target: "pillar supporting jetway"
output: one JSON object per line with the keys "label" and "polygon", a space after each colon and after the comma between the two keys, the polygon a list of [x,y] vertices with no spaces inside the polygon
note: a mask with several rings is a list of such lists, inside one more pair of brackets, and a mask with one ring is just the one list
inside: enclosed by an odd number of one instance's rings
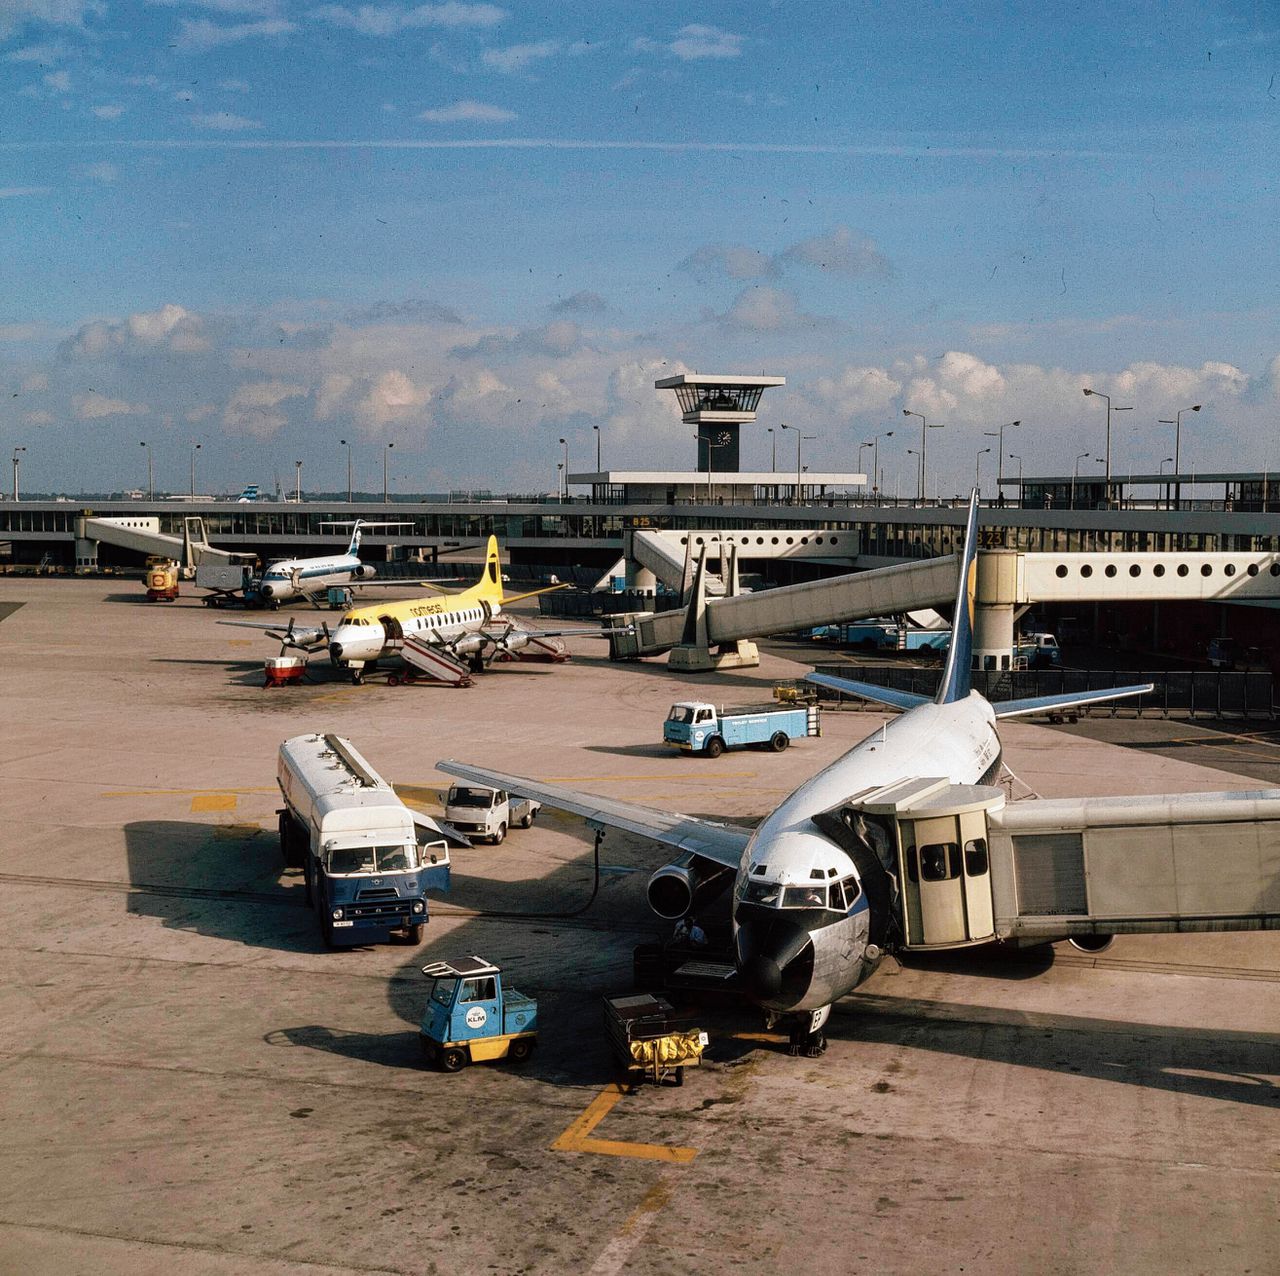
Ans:
{"label": "pillar supporting jetway", "polygon": [[877,888],[896,898],[897,946],[908,951],[947,950],[992,942],[1037,943],[1072,938],[1091,948],[1119,933],[1207,932],[1280,929],[1280,789],[1098,798],[1034,799],[1009,803],[1000,787],[952,784],[941,778],[917,778],[854,796],[839,808],[815,818],[822,828],[874,851],[875,860],[863,859],[874,876],[882,865],[888,877]]}
{"label": "pillar supporting jetway", "polygon": [[160,520],[155,517],[83,517],[76,520],[77,552],[77,566],[96,564],[96,544],[103,542],[150,556],[161,556],[176,560],[183,569],[193,569],[202,562],[221,562],[228,563],[252,561],[253,555],[215,548],[208,543],[203,518],[197,515],[190,515],[183,518],[183,535],[177,536],[160,532]]}

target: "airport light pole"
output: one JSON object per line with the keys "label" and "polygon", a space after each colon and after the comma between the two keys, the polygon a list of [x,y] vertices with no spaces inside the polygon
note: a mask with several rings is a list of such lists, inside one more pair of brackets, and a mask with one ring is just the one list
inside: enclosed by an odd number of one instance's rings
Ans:
{"label": "airport light pole", "polygon": [[796,474],[795,496],[794,503],[800,505],[801,478],[802,474],[801,455],[802,441],[814,441],[819,436],[813,435],[806,435],[802,433],[801,428],[780,423],[780,428],[785,430],[790,429],[796,433],[797,443]]}
{"label": "airport light pole", "polygon": [[303,463],[301,459],[295,460],[296,476],[296,480],[295,497],[296,503],[301,503],[301,483],[302,467]]}
{"label": "airport light pole", "polygon": [[154,500],[153,463],[152,449],[146,441],[141,441],[140,446],[146,450],[148,473],[148,500]]}
{"label": "airport light pole", "polygon": [[596,471],[598,475],[601,471],[601,427],[595,424],[592,428],[595,435],[596,449]]}
{"label": "airport light pole", "polygon": [[989,454],[993,449],[989,446],[977,451],[975,459],[975,489],[980,489],[980,468],[981,456],[985,454]]}
{"label": "airport light pole", "polygon": [[713,502],[713,461],[715,449],[730,446],[730,442],[718,443],[714,442],[710,437],[703,438],[702,436],[694,435],[695,441],[706,443],[708,455],[707,486],[708,504]]}
{"label": "airport light pole", "polygon": [[[1160,419],[1158,423],[1169,424],[1175,424],[1175,451],[1173,459],[1174,468],[1173,472],[1175,476],[1180,473],[1180,424],[1181,416],[1186,412],[1200,412],[1202,405],[1197,404],[1177,411],[1174,419]],[[1180,508],[1180,484],[1175,481],[1174,488],[1174,508]]]}
{"label": "airport light pole", "polygon": [[925,504],[927,475],[926,466],[927,428],[944,428],[940,425],[929,426],[926,418],[923,414],[904,408],[902,413],[907,416],[918,416],[922,423],[921,429],[922,431],[919,468],[920,473],[919,492],[919,499],[921,504]]}
{"label": "airport light pole", "polygon": [[[915,455],[917,458],[917,486],[919,487],[921,481],[920,476],[922,453],[914,449],[906,449],[908,455]],[[897,504],[898,498],[895,484],[895,505]]]}
{"label": "airport light pole", "polygon": [[340,439],[340,445],[347,449],[347,467],[348,489],[347,498],[348,504],[352,503],[353,497],[353,483],[352,452],[350,443],[344,439]]}
{"label": "airport light pole", "polygon": [[27,451],[26,446],[15,446],[12,459],[13,469],[13,499],[15,503],[19,501],[20,497],[19,492],[20,454]]}
{"label": "airport light pole", "polygon": [[196,454],[201,448],[201,444],[193,441],[191,445],[190,460],[190,496],[193,501],[196,493],[195,466]]}
{"label": "airport light pole", "polygon": [[394,442],[387,442],[384,448],[384,463],[383,467],[384,471],[384,504],[389,503],[388,474],[388,461],[389,453],[395,446]]}
{"label": "airport light pole", "polygon": [[1111,396],[1085,387],[1082,392],[1087,396],[1102,397],[1106,403],[1106,441],[1104,462],[1105,466],[1105,484],[1104,499],[1108,509],[1111,504],[1111,419],[1112,411],[1122,411],[1133,410],[1132,405],[1112,408]]}
{"label": "airport light pole", "polygon": [[878,464],[878,446],[880,438],[888,438],[893,436],[894,431],[877,432],[873,441],[873,489],[878,507],[883,491],[883,477]]}
{"label": "airport light pole", "polygon": [[1021,421],[1015,420],[1009,423],[1002,424],[996,432],[984,432],[984,437],[996,437],[998,441],[998,466],[997,487],[1002,490],[1001,486],[1003,478],[1003,429],[1009,427],[1020,427]]}
{"label": "airport light pole", "polygon": [[769,434],[771,442],[771,472],[776,472],[776,437],[774,427],[767,427],[767,433]]}
{"label": "airport light pole", "polygon": [[1076,456],[1073,471],[1070,502],[1070,508],[1074,510],[1075,506],[1076,491],[1076,487],[1078,479],[1079,461],[1090,456],[1090,452],[1086,451]]}
{"label": "airport light pole", "polygon": [[562,466],[563,479],[562,488],[562,500],[567,501],[567,494],[569,466],[569,453],[567,439],[561,436],[558,441],[564,450]]}
{"label": "airport light pole", "polygon": [[[874,470],[874,449],[875,445],[874,441],[859,443],[858,448],[856,465],[859,472],[862,472],[861,454],[864,449],[869,448],[873,448],[873,467],[872,478],[873,484],[875,479]],[[867,485],[864,476],[864,484],[863,482],[864,494],[863,503],[865,504]]]}
{"label": "airport light pole", "polygon": [[563,462],[557,462],[557,499],[563,502],[565,489],[564,478],[564,466]]}
{"label": "airport light pole", "polygon": [[1019,494],[1018,509],[1023,508],[1023,489],[1022,485],[1023,473],[1023,458],[1016,454],[1010,453],[1010,459],[1018,461],[1018,488]]}
{"label": "airport light pole", "polygon": [[[1162,477],[1164,474],[1163,466],[1167,463],[1174,463],[1175,458],[1171,457],[1166,457],[1161,460],[1159,464],[1159,473]],[[1169,508],[1170,496],[1169,485],[1165,484],[1165,491],[1164,500],[1165,508]],[[1176,473],[1176,463],[1174,472]]]}

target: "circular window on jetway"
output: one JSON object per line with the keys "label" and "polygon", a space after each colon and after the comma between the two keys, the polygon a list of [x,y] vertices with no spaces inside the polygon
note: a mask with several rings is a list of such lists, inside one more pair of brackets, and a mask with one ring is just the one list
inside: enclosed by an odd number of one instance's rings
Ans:
{"label": "circular window on jetway", "polygon": [[1209,577],[1212,573],[1212,566],[1206,563],[1201,566],[1201,575],[1204,577]]}
{"label": "circular window on jetway", "polygon": [[1185,564],[1179,564],[1177,568],[1177,575],[1180,577],[1186,577],[1189,573],[1189,567]]}
{"label": "circular window on jetway", "polygon": [[1259,573],[1259,566],[1255,563],[1250,563],[1247,568],[1247,574],[1251,577],[1256,577]]}
{"label": "circular window on jetway", "polygon": [[1068,568],[1064,565],[1059,564],[1055,570],[1055,573],[1058,578],[1065,578],[1068,574]]}
{"label": "circular window on jetway", "polygon": [[1234,564],[1227,564],[1224,568],[1224,572],[1226,576],[1231,577],[1235,575],[1237,570]]}
{"label": "circular window on jetway", "polygon": [[1113,564],[1108,564],[1103,571],[1107,578],[1114,578],[1117,573],[1117,567]]}
{"label": "circular window on jetway", "polygon": [[1153,568],[1153,574],[1157,577],[1163,577],[1165,573],[1165,568],[1163,564],[1156,564]]}
{"label": "circular window on jetway", "polygon": [[1081,576],[1085,578],[1091,577],[1093,572],[1092,566],[1088,564],[1081,565],[1080,572]]}
{"label": "circular window on jetway", "polygon": [[1141,575],[1141,566],[1137,564],[1132,564],[1129,569],[1129,573],[1131,577],[1137,577]]}
{"label": "circular window on jetway", "polygon": [[1270,573],[1273,577],[1280,576],[1280,563],[1272,563],[1269,569]]}

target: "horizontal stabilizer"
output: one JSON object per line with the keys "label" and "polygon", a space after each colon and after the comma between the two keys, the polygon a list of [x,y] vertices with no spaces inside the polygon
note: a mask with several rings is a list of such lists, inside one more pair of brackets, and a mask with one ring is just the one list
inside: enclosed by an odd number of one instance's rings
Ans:
{"label": "horizontal stabilizer", "polygon": [[1049,712],[1147,694],[1153,691],[1153,683],[1132,686],[1020,699],[992,704],[997,720],[1041,712]]}
{"label": "horizontal stabilizer", "polygon": [[809,673],[805,679],[818,685],[898,709],[907,710],[930,702],[930,697],[884,687],[869,683],[818,673]]}

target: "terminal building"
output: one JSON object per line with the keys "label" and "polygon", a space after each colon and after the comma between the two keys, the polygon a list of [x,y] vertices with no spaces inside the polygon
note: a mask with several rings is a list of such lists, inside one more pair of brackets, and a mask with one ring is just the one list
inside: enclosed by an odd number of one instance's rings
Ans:
{"label": "terminal building", "polygon": [[[768,587],[956,553],[963,534],[966,493],[949,502],[888,502],[868,487],[865,474],[810,472],[802,460],[806,435],[792,425],[776,428],[771,471],[740,470],[740,430],[755,420],[762,395],[785,378],[685,374],[656,382],[655,389],[674,391],[697,451],[694,472],[588,470],[568,474],[560,494],[383,499],[223,500],[124,499],[81,501],[38,499],[0,500],[0,570],[133,571],[144,566],[143,554],[86,536],[88,518],[122,519],[180,538],[189,519],[199,518],[209,544],[263,560],[325,552],[346,541],[350,529],[330,524],[357,517],[399,524],[366,533],[362,554],[377,564],[449,563],[465,557],[492,534],[500,539],[514,580],[556,577],[592,589],[619,582],[618,568],[636,531],[679,533],[681,543],[740,532],[742,568]],[[1007,479],[981,514],[982,548],[1037,554],[1154,554],[1168,557],[1171,575],[1179,553],[1280,554],[1280,493],[1273,475],[1244,472],[1112,475],[1110,487],[1096,474]],[[1061,640],[1107,644],[1136,654],[1202,659],[1211,640],[1229,638],[1252,662],[1280,668],[1280,611],[1273,602],[1098,601],[1036,618],[1057,626]],[[627,584],[661,594],[664,586],[629,568],[621,575]],[[752,560],[750,540],[782,550]]]}

